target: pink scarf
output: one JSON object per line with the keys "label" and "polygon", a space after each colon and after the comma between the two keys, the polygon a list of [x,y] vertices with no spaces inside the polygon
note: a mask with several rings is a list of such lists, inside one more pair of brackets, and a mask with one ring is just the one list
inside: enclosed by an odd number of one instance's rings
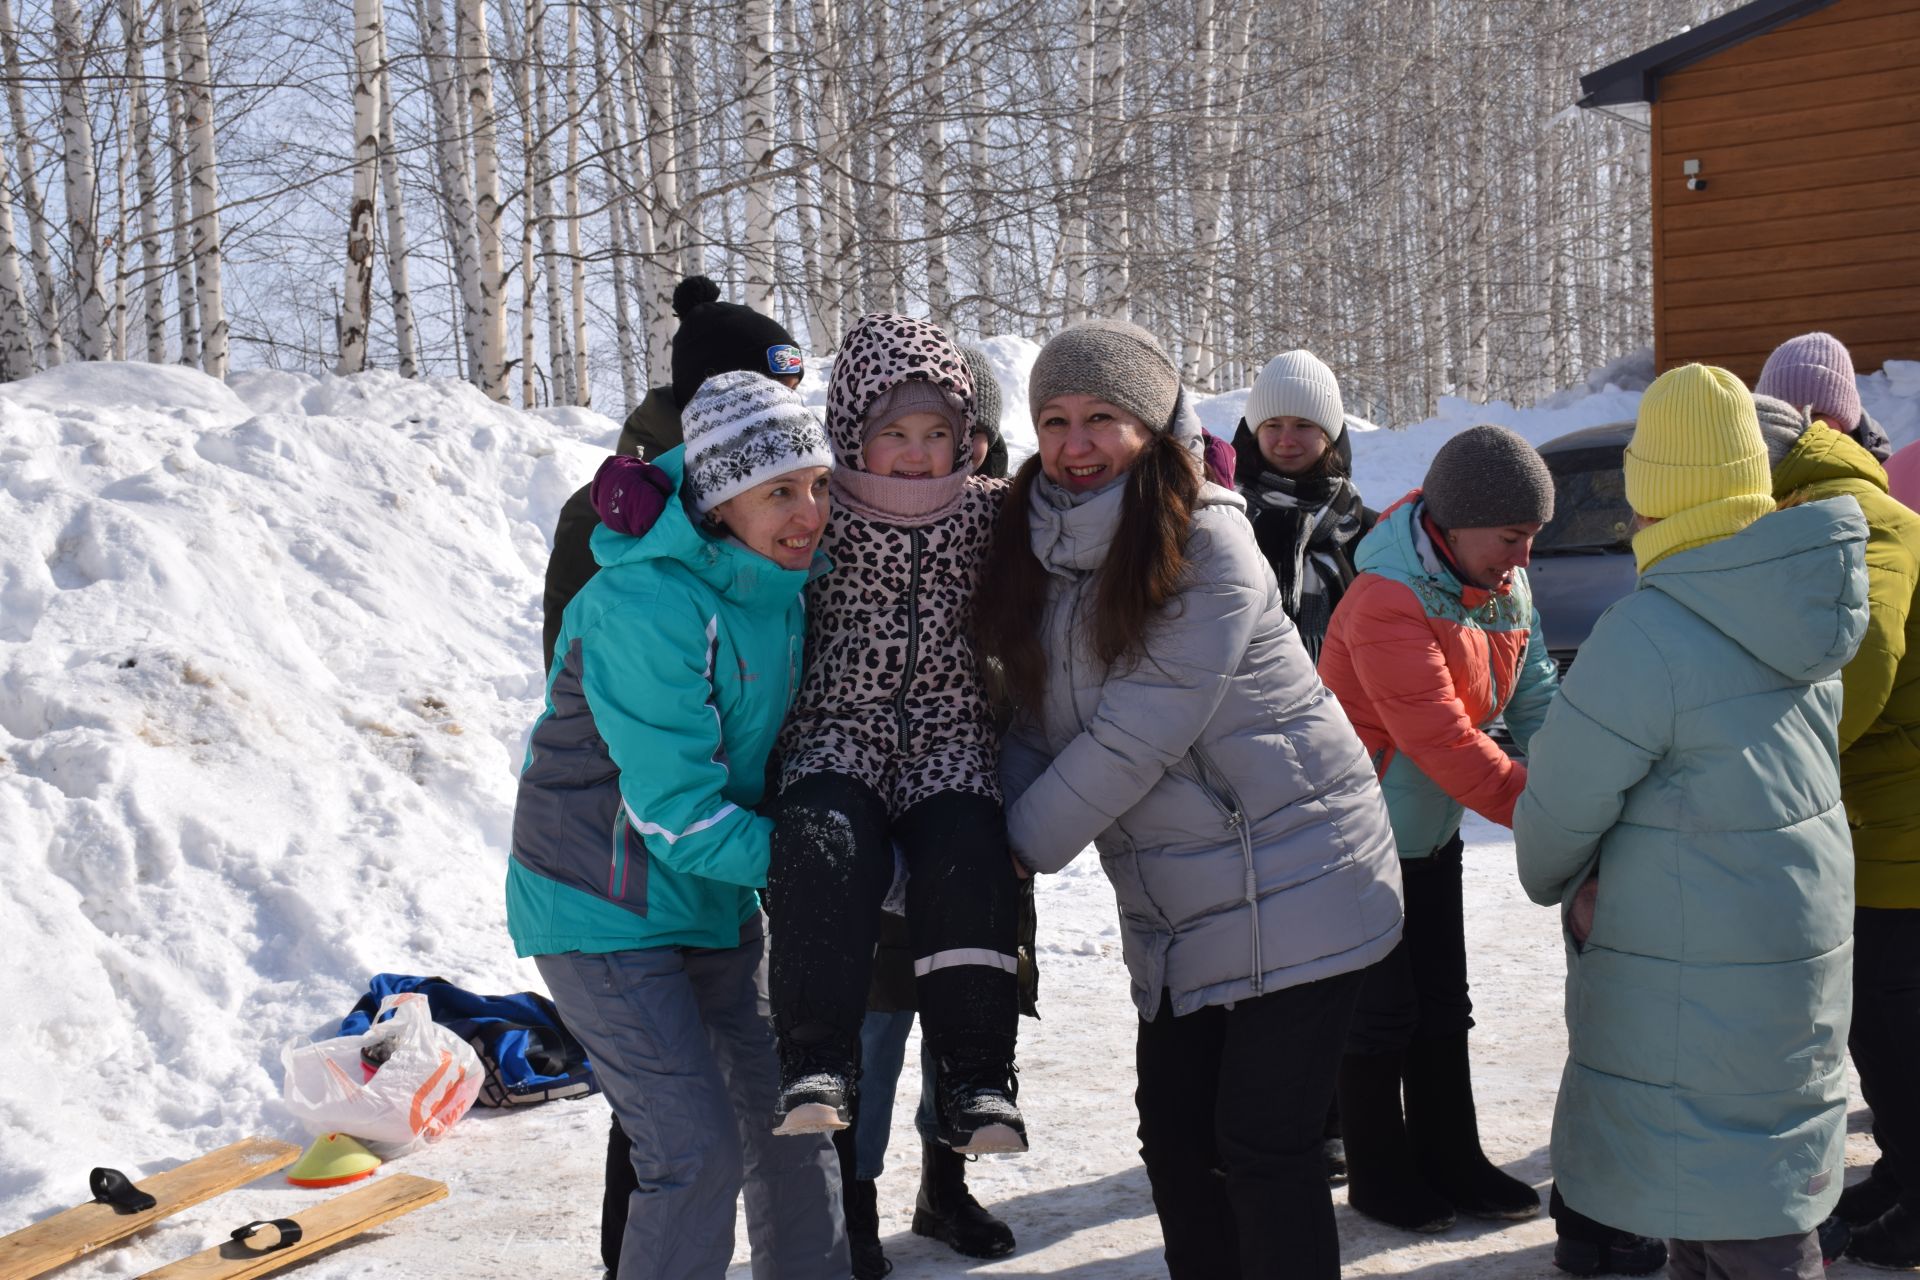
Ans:
{"label": "pink scarf", "polygon": [[911,527],[927,525],[959,509],[973,470],[970,461],[945,477],[908,479],[879,475],[842,466],[833,470],[831,482],[835,500],[863,517],[883,523]]}

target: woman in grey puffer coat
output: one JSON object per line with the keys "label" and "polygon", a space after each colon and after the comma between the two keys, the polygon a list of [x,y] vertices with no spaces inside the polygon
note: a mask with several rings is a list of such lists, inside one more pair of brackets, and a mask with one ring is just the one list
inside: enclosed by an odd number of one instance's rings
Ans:
{"label": "woman in grey puffer coat", "polygon": [[1201,436],[1171,363],[1152,336],[1125,322],[1093,321],[1066,329],[1043,349],[1029,383],[1040,453],[1020,470],[996,530],[978,624],[983,654],[999,664],[1016,717],[1001,749],[1010,843],[1027,870],[1058,871],[1092,842],[1115,889],[1137,1010],[1140,1137],[1172,1277],[1337,1277],[1338,1247],[1320,1142],[1362,970],[1390,952],[1400,936],[1401,890],[1388,815],[1371,766],[1339,703],[1317,679],[1235,493],[1201,481],[1196,459]]}

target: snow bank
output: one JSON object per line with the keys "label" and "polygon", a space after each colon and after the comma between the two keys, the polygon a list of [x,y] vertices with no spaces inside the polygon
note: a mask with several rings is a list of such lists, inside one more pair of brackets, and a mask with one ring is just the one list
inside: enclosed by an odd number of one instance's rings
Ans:
{"label": "snow bank", "polygon": [[278,1044],[340,1016],[373,971],[433,971],[487,988],[521,989],[532,975],[511,957],[500,890],[520,743],[540,697],[538,586],[559,504],[592,472],[617,427],[577,409],[533,417],[492,404],[466,384],[409,382],[381,372],[344,379],[256,373],[222,384],[177,366],[72,364],[0,390],[0,833],[0,936],[7,940],[11,1069],[0,1075],[0,1201],[33,1211],[73,1199],[89,1157],[129,1166],[288,1124],[278,1110]]}

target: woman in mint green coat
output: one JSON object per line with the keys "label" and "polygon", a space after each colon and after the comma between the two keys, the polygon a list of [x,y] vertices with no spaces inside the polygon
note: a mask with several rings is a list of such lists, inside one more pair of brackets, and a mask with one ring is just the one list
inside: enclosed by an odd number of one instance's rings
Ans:
{"label": "woman in mint green coat", "polygon": [[1579,1213],[1637,1234],[1671,1237],[1671,1275],[1820,1276],[1814,1229],[1830,1212],[1843,1182],[1853,866],[1837,768],[1838,677],[1866,630],[1865,521],[1849,497],[1774,511],[1764,447],[1747,390],[1726,371],[1693,365],[1666,373],[1646,394],[1625,463],[1628,498],[1638,516],[1639,587],[1599,621],[1531,746],[1530,773],[1514,819],[1520,878],[1533,901],[1560,906],[1568,943],[1566,1000],[1569,1052],[1553,1124],[1552,1157],[1558,1190]]}

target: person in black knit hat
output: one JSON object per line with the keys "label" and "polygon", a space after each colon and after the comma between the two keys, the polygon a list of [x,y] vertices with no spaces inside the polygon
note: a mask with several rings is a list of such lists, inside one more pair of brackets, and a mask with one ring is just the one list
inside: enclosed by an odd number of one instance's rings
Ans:
{"label": "person in black knit hat", "polygon": [[[719,287],[707,276],[697,275],[684,278],[675,288],[671,306],[681,322],[672,344],[670,383],[653,387],[626,418],[616,448],[616,454],[652,459],[684,443],[681,412],[707,377],[740,369],[758,372],[794,389],[804,373],[804,355],[784,326],[746,306],[722,301]],[[581,487],[563,506],[556,525],[544,586],[543,658],[545,669],[552,670],[554,645],[566,606],[599,569],[590,549],[591,534],[600,521],[591,500],[591,484]],[[617,1270],[630,1193],[635,1184],[628,1140],[615,1117],[609,1133],[600,1253],[609,1274]]]}
{"label": "person in black knit hat", "polygon": [[[804,355],[784,326],[746,306],[721,301],[718,285],[704,274],[684,278],[674,290],[672,306],[681,323],[672,344],[670,384],[653,387],[626,418],[615,452],[651,460],[682,443],[681,411],[707,376],[735,370],[752,370],[796,388],[804,371]],[[588,541],[599,521],[589,497],[589,486],[584,486],[565,502],[556,526],[544,590],[544,662],[551,668],[553,645],[565,606],[597,569]]]}

